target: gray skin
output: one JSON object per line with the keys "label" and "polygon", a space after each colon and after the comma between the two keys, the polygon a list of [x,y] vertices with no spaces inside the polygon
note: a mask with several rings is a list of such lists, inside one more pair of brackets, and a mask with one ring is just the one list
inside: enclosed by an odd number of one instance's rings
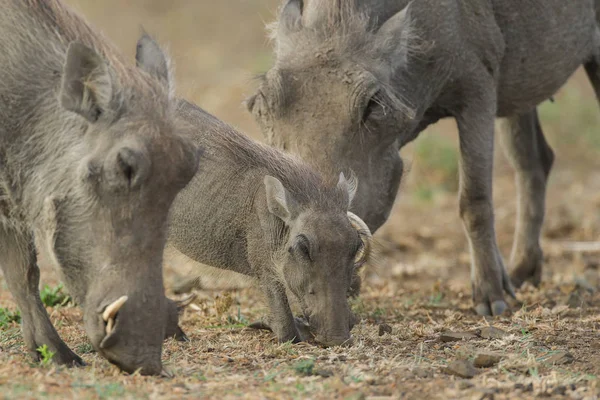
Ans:
{"label": "gray skin", "polygon": [[[500,314],[507,309],[504,292],[514,296],[513,284],[518,287],[525,281],[540,282],[543,259],[539,239],[544,216],[546,184],[554,157],[540,127],[536,107],[555,93],[580,65],[584,66],[597,94],[600,99],[600,0],[548,0],[544,1],[502,0],[412,0],[371,0],[339,2],[334,0],[286,1],[272,32],[275,41],[276,63],[262,78],[258,92],[246,101],[270,144],[294,152],[326,174],[341,169],[354,171],[360,183],[352,209],[374,232],[387,220],[396,196],[403,169],[398,151],[428,126],[445,117],[455,117],[459,129],[460,153],[460,179],[459,202],[460,214],[471,250],[473,299],[476,312],[481,315]],[[503,146],[515,170],[518,190],[518,215],[511,262],[514,266],[509,279],[495,237],[492,186],[494,123],[496,116],[506,120],[502,138]]]}
{"label": "gray skin", "polygon": [[[255,279],[267,300],[270,310],[265,322],[252,325],[272,330],[281,342],[307,340],[312,335],[316,341],[326,346],[331,346],[351,343],[350,331],[355,322],[346,299],[352,283],[366,257],[370,235],[363,221],[353,225],[347,213],[356,185],[341,176],[337,184],[327,185],[316,172],[298,160],[253,141],[191,103],[182,100],[178,109],[181,120],[180,129],[194,137],[194,143],[205,151],[202,165],[194,179],[177,197],[171,210],[168,244],[194,261],[216,268],[233,271]],[[287,292],[296,298],[309,325],[292,315]]]}
{"label": "gray skin", "polygon": [[[21,312],[24,343],[35,359],[40,358],[36,349],[44,344],[54,353],[53,361],[59,364],[82,365],[82,360],[62,341],[52,324],[39,296],[39,271],[36,261],[36,249],[47,253],[60,270],[70,293],[83,308],[85,329],[94,347],[102,355],[125,371],[141,370],[142,375],[162,373],[161,356],[162,342],[166,335],[178,333],[176,305],[164,296],[162,264],[169,208],[176,195],[194,175],[198,165],[198,151],[189,141],[176,133],[167,60],[156,44],[149,48],[140,59],[140,68],[127,65],[112,46],[77,15],[56,0],[2,0],[0,19],[0,263],[6,282]],[[107,332],[107,323],[102,317],[103,310],[122,296],[129,296],[115,317],[112,331]]]}

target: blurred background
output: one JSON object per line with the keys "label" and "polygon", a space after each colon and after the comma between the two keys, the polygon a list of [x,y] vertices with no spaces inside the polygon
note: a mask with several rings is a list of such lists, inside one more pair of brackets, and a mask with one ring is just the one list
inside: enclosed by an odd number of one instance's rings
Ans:
{"label": "blurred background", "polygon": [[[143,27],[167,48],[174,61],[178,94],[192,101],[256,139],[263,140],[259,130],[242,103],[255,87],[254,76],[266,71],[272,63],[271,44],[266,36],[265,25],[276,18],[279,0],[174,0],[170,1],[158,0],[66,0],[133,58],[136,42]],[[379,261],[375,267],[375,280],[391,271],[408,279],[413,275],[442,279],[462,277],[469,272],[467,246],[457,212],[458,162],[456,127],[454,121],[448,120],[434,125],[401,152],[409,167],[400,190],[396,206],[389,221],[377,234],[381,249]],[[563,241],[600,241],[600,111],[591,87],[583,71],[579,71],[557,95],[554,103],[547,101],[539,107],[543,128],[557,156],[550,183],[544,247],[551,250],[554,244]],[[498,237],[504,256],[508,259],[514,226],[516,196],[512,171],[499,148],[496,153],[495,192]],[[556,251],[564,257],[560,245]]]}
{"label": "blurred background", "polygon": [[[312,398],[375,399],[361,394],[415,393],[414,398],[452,398],[504,398],[501,390],[465,395],[466,382],[437,372],[453,358],[464,358],[472,344],[440,344],[435,338],[441,330],[464,331],[489,324],[472,311],[468,247],[458,214],[458,137],[453,119],[432,126],[401,152],[408,167],[389,221],[376,233],[376,258],[368,268],[368,279],[352,309],[362,321],[353,331],[359,345],[346,350],[319,349],[313,346],[277,344],[270,333],[248,333],[242,328],[265,314],[266,306],[254,290],[196,291],[198,298],[183,314],[183,329],[194,342],[186,345],[168,341],[162,358],[176,370],[176,379],[155,381],[115,374],[93,349],[83,330],[81,310],[72,304],[53,268],[43,261],[41,297],[62,337],[92,367],[68,371],[42,368],[28,361],[21,337],[18,310],[0,273],[0,398],[33,397],[32,393],[59,398],[182,398],[183,392],[200,399],[210,392],[217,398],[255,398],[260,391],[262,398],[300,398],[304,390]],[[505,398],[521,398],[523,393],[516,383],[545,388],[558,377],[568,384],[599,376],[598,335],[598,313],[600,278],[600,108],[584,72],[580,69],[555,97],[539,106],[542,125],[557,157],[549,182],[546,220],[542,241],[545,257],[542,289],[525,287],[516,294],[521,304],[513,304],[514,317],[493,323],[511,331],[511,338],[487,343],[516,356],[480,376],[477,385],[513,388],[516,394]],[[134,62],[135,45],[143,28],[167,48],[174,62],[178,95],[187,98],[255,139],[262,140],[261,132],[241,102],[255,90],[255,76],[266,71],[272,63],[271,48],[264,26],[275,19],[280,0],[62,0],[76,8],[90,22],[109,37]],[[497,238],[507,266],[513,237],[516,197],[513,172],[499,148],[496,152],[494,189]],[[537,363],[548,350],[569,349],[577,362],[550,370]],[[167,259],[166,280],[170,297],[177,278],[192,270],[186,260]]]}

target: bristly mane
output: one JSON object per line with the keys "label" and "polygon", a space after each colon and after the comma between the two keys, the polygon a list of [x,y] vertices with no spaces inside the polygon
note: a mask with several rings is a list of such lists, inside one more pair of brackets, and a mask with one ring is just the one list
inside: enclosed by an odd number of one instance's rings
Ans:
{"label": "bristly mane", "polygon": [[[11,0],[18,5],[2,10],[2,12],[20,13],[11,16],[15,25],[25,25],[21,29],[29,32],[27,38],[36,49],[50,53],[53,59],[59,53],[64,53],[70,42],[78,41],[93,49],[103,56],[124,85],[151,92],[162,98],[163,87],[152,77],[144,73],[131,62],[126,61],[115,46],[103,35],[89,25],[79,14],[59,0]],[[4,46],[8,49],[15,47],[18,43],[8,43]],[[21,28],[15,26],[15,30]],[[39,34],[44,32],[45,36]]]}
{"label": "bristly mane", "polygon": [[370,37],[373,32],[369,32],[369,17],[361,12],[354,6],[353,1],[327,0],[314,0],[310,8],[305,5],[302,17],[302,29],[296,32],[288,32],[284,29],[280,29],[279,20],[267,26],[270,39],[274,41],[277,58],[277,62],[285,62],[295,54],[299,56],[308,51],[313,54],[321,48],[341,54],[369,53],[367,44],[372,41]]}
{"label": "bristly mane", "polygon": [[[325,176],[336,176],[333,180],[326,179],[312,167],[295,155],[281,151],[253,140],[194,104],[184,99],[179,99],[177,106],[178,114],[183,117],[183,121],[188,121],[193,132],[191,135],[196,137],[206,151],[204,158],[216,157],[223,160],[228,159],[238,168],[240,174],[247,170],[255,169],[265,171],[281,180],[286,189],[293,193],[296,200],[301,204],[315,204],[315,201],[325,207],[334,207],[347,200],[347,194],[340,191],[336,186],[339,170]],[[198,131],[198,123],[201,123],[202,130]]]}
{"label": "bristly mane", "polygon": [[[322,0],[298,1],[303,6],[301,21],[297,29],[289,29],[282,20],[288,0],[286,0],[279,11],[279,20],[266,26],[270,37],[274,44],[276,59],[275,69],[284,69],[291,65],[295,68],[311,65],[317,58],[319,63],[336,62],[340,60],[351,60],[373,72],[380,81],[384,94],[380,100],[388,107],[412,117],[414,112],[411,106],[385,82],[375,72],[381,68],[386,69],[386,60],[400,46],[395,37],[384,38],[377,35],[379,29],[386,21],[377,15],[359,0]],[[423,52],[424,48],[411,25],[403,33],[408,36],[402,42],[406,45],[405,52],[412,54]]]}

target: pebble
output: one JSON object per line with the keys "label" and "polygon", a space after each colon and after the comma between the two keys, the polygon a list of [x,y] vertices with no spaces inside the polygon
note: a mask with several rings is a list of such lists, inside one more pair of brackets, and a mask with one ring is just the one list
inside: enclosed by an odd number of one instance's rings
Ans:
{"label": "pebble", "polygon": [[473,339],[478,338],[476,334],[472,332],[456,332],[446,331],[448,332],[443,332],[440,337],[441,342],[451,342],[465,340]]}
{"label": "pebble", "polygon": [[574,361],[574,358],[572,354],[566,351],[558,351],[549,357],[544,360],[547,363],[558,365],[566,364],[570,363]]}
{"label": "pebble", "polygon": [[499,362],[503,357],[502,355],[496,353],[488,352],[478,352],[473,362],[475,367],[482,368],[488,368],[493,366]]}
{"label": "pebble", "polygon": [[479,335],[483,338],[490,339],[501,339],[507,336],[509,334],[503,330],[502,329],[491,326],[480,329]]}
{"label": "pebble", "polygon": [[392,328],[390,325],[383,323],[379,325],[379,336],[382,336],[387,333],[388,334],[392,334]]}
{"label": "pebble", "polygon": [[420,378],[424,379],[432,377],[433,375],[432,371],[422,368],[417,367],[411,370],[414,376]]}
{"label": "pebble", "polygon": [[444,372],[448,374],[457,376],[463,378],[470,378],[474,377],[477,373],[477,371],[473,365],[473,363],[467,360],[457,360],[452,362],[444,368]]}

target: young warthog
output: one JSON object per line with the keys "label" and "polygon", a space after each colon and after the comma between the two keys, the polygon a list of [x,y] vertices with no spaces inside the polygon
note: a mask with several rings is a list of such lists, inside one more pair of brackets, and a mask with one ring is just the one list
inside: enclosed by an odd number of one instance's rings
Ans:
{"label": "young warthog", "polygon": [[212,267],[234,271],[256,279],[268,301],[271,313],[267,318],[267,324],[281,341],[299,341],[305,339],[295,323],[286,292],[292,293],[299,302],[314,339],[324,345],[338,345],[351,342],[350,331],[354,323],[347,299],[352,280],[358,278],[357,271],[368,257],[370,245],[370,231],[360,219],[348,211],[356,186],[341,175],[336,186],[327,187],[319,175],[300,161],[251,140],[191,103],[181,101],[178,111],[181,119],[180,128],[194,136],[196,144],[206,151],[202,166],[193,180],[177,197],[172,207],[168,243],[189,258]]}
{"label": "young warthog", "polygon": [[515,295],[496,242],[492,201],[492,177],[495,117],[505,117],[507,130],[502,137],[505,149],[516,170],[519,198],[518,220],[512,254],[512,282],[518,287],[527,279],[539,284],[543,259],[539,239],[544,213],[546,183],[554,158],[539,123],[536,106],[553,95],[578,67],[584,64],[596,92],[600,98],[600,0],[549,0],[543,1],[501,0],[288,0],[273,31],[276,56],[275,66],[265,74],[258,92],[246,103],[263,129],[269,143],[296,153],[325,172],[333,166],[351,169],[357,174],[360,183],[352,209],[374,231],[385,222],[393,204],[403,170],[398,151],[429,125],[445,117],[454,117],[458,124],[460,140],[460,213],[472,252],[472,286],[475,309],[481,315],[500,314],[507,308],[503,292]]}
{"label": "young warthog", "polygon": [[56,0],[2,0],[0,16],[0,262],[6,281],[22,313],[22,330],[26,346],[36,358],[39,346],[45,345],[54,353],[53,362],[82,365],[82,360],[67,347],[52,325],[39,296],[39,272],[36,262],[36,245],[48,254],[61,271],[71,294],[83,306],[85,328],[94,347],[111,362],[130,372],[140,369],[143,374],[161,374],[161,346],[166,333],[175,333],[177,317],[174,305],[164,295],[161,267],[169,208],[176,195],[193,176],[197,168],[198,157],[195,145],[174,133],[170,77],[167,60],[157,46],[150,48],[139,58],[140,68],[128,66],[102,36],[94,32],[80,17]]}

